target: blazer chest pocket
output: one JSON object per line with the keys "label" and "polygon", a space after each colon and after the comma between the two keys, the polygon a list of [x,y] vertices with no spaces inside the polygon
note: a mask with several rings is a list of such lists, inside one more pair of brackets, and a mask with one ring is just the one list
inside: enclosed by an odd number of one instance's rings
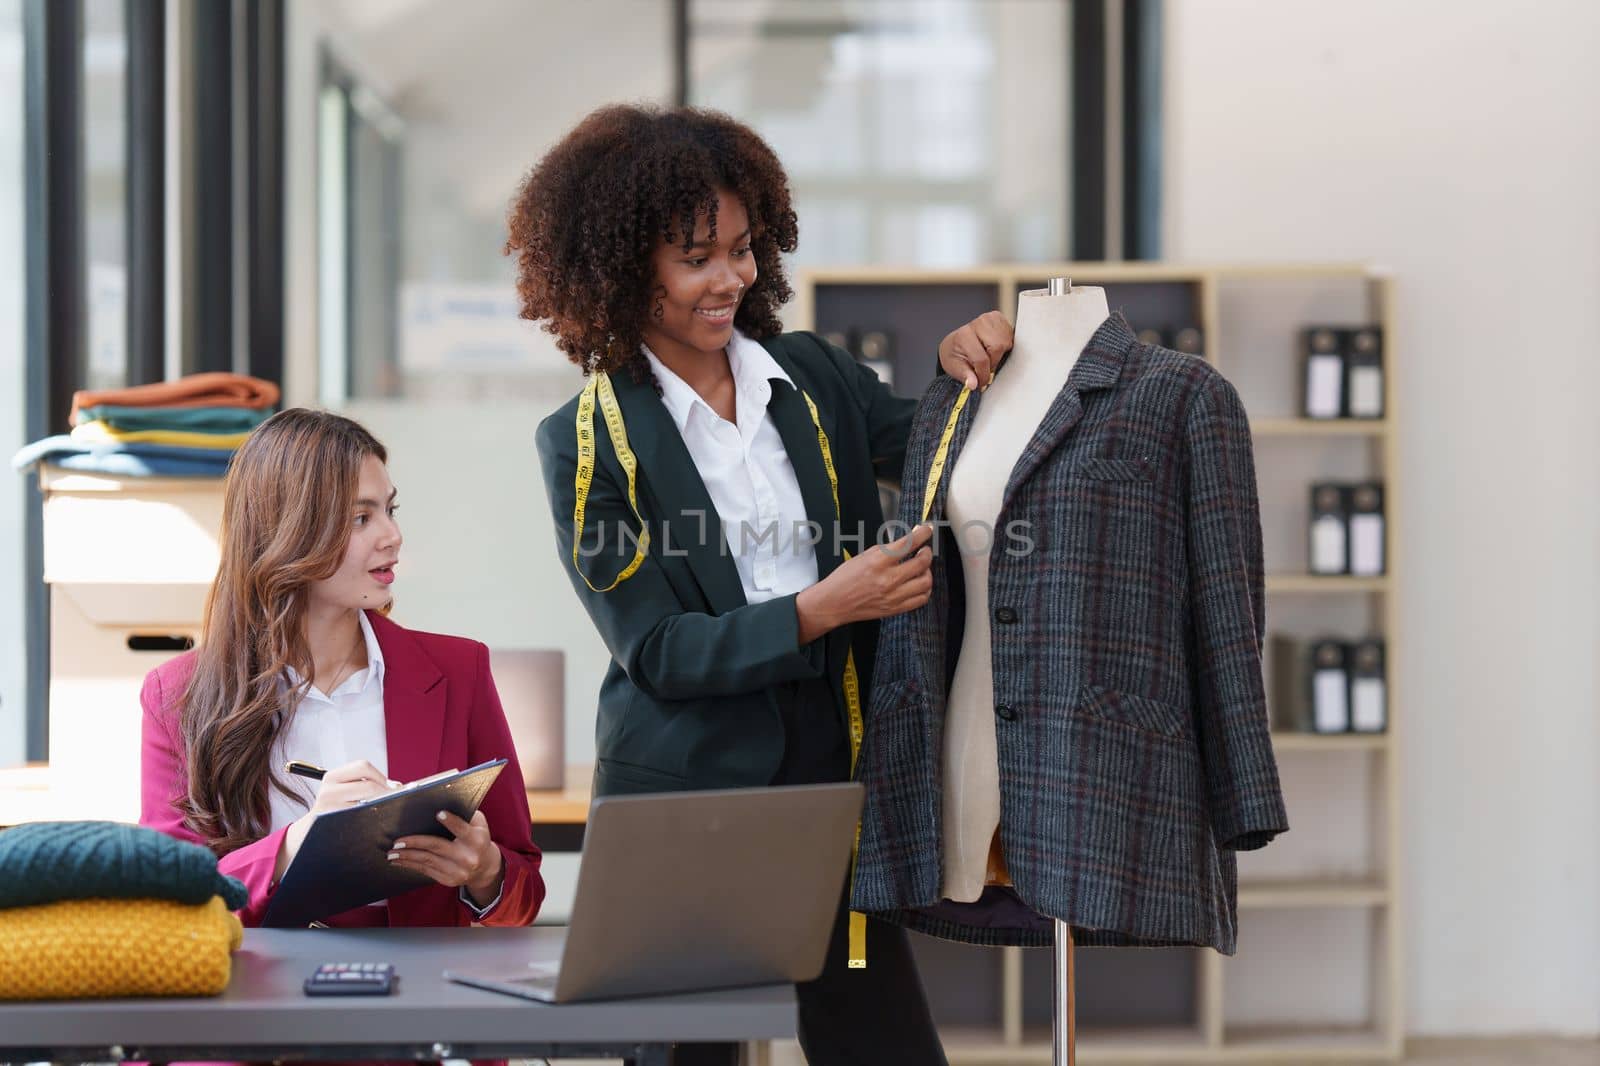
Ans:
{"label": "blazer chest pocket", "polygon": [[1107,689],[1097,685],[1089,684],[1083,687],[1080,705],[1083,711],[1095,717],[1116,722],[1173,739],[1181,739],[1185,736],[1184,716],[1180,709],[1164,702],[1128,693]]}
{"label": "blazer chest pocket", "polygon": [[1149,458],[1097,458],[1084,459],[1069,469],[1068,473],[1071,477],[1103,482],[1152,482],[1155,475],[1155,462]]}

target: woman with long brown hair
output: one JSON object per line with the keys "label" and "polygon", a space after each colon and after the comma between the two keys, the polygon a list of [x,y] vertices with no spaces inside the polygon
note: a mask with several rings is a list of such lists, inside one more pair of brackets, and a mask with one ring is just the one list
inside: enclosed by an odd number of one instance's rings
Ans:
{"label": "woman with long brown hair", "polygon": [[[501,757],[510,759],[470,823],[441,811],[450,838],[419,836],[394,841],[389,861],[427,875],[436,883],[326,920],[340,926],[528,925],[545,897],[521,774],[482,643],[408,630],[387,618],[401,541],[385,448],[357,422],[329,413],[290,408],[257,427],[233,458],[225,484],[220,567],[208,598],[200,645],[150,672],[143,687],[142,823],[214,849],[222,871],[245,882],[251,897],[240,918],[255,925],[316,814],[380,794],[394,783]],[[331,768],[319,783],[283,774],[289,759]]]}

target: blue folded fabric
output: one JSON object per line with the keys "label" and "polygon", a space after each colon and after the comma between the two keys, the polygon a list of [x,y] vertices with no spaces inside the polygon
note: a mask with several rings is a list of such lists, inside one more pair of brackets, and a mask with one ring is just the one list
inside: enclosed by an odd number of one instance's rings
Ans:
{"label": "blue folded fabric", "polygon": [[72,471],[128,477],[172,477],[223,478],[227,471],[227,463],[140,456],[118,453],[60,456],[51,458],[51,464]]}
{"label": "blue folded fabric", "polygon": [[225,475],[234,450],[194,448],[162,444],[132,443],[85,444],[64,434],[47,438],[25,446],[12,459],[13,468],[23,473],[42,461],[71,470],[120,476],[221,477]]}
{"label": "blue folded fabric", "polygon": [[204,903],[214,895],[221,895],[229,909],[241,909],[248,901],[248,892],[241,881],[219,873],[216,856],[206,847],[173,838],[148,827],[102,821],[29,823],[0,832],[0,909],[92,898],[163,899],[189,904]]}

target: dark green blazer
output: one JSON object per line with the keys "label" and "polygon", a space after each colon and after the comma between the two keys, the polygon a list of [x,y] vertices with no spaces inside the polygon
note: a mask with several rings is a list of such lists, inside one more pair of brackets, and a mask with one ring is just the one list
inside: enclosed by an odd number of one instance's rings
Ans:
{"label": "dark green blazer", "polygon": [[[714,505],[675,424],[649,380],[639,384],[623,371],[611,378],[638,468],[637,500],[651,539],[646,559],[632,576],[608,592],[593,592],[573,568],[577,398],[540,423],[537,444],[562,566],[612,657],[598,697],[595,794],[768,785],[780,763],[786,738],[772,686],[826,676],[842,719],[846,641],[853,645],[864,708],[869,698],[878,624],[858,622],[801,647],[793,594],[749,606]],[[899,482],[916,401],[898,398],[869,370],[811,333],[788,333],[760,342],[816,404],[837,472],[842,523],[836,539],[833,499],[814,424],[801,394],[776,381],[768,408],[796,473],[809,519],[825,531],[815,549],[820,580],[842,563],[841,547],[853,555],[875,540],[883,523],[876,480]],[[639,524],[628,504],[626,475],[597,406],[594,476],[585,507],[583,574],[602,589],[630,562]]]}

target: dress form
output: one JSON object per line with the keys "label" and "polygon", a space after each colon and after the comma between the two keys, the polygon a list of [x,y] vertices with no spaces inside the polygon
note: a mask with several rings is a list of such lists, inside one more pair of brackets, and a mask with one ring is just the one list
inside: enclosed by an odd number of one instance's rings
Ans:
{"label": "dress form", "polygon": [[[948,485],[945,510],[962,555],[966,608],[962,644],[950,690],[944,736],[943,814],[944,898],[962,902],[977,901],[987,883],[1005,880],[998,839],[1000,796],[994,708],[988,584],[990,551],[1003,546],[1000,514],[1006,482],[1036,428],[1054,402],[1083,348],[1109,316],[1106,294],[1102,288],[1060,286],[1066,291],[1032,290],[1019,295],[1013,348],[979,404]],[[991,851],[997,861],[991,872]]]}

